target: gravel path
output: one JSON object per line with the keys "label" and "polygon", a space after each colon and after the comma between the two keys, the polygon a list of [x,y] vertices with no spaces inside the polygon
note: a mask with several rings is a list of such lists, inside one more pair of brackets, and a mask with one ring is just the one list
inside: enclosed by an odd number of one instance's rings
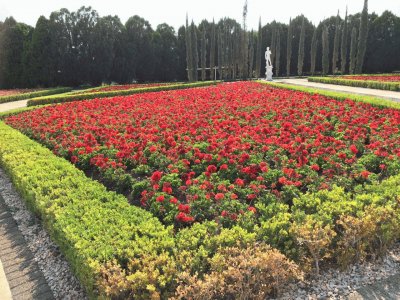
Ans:
{"label": "gravel path", "polygon": [[280,79],[274,80],[274,82],[288,84],[303,86],[307,87],[333,91],[342,92],[361,95],[370,96],[387,99],[393,101],[400,102],[400,92],[375,89],[345,86],[330,84],[310,82],[306,79],[299,79],[291,78],[289,79]]}
{"label": "gravel path", "polygon": [[0,104],[0,112],[3,112],[15,109],[20,108],[26,107],[27,105],[28,100],[18,100],[20,101],[15,101],[11,102],[3,103]]}
{"label": "gravel path", "polygon": [[85,293],[79,282],[72,273],[66,260],[60,252],[58,247],[51,241],[49,235],[42,227],[39,220],[27,209],[23,201],[2,169],[0,171],[0,255],[12,294],[15,299],[37,299],[41,300],[50,299],[86,299]]}

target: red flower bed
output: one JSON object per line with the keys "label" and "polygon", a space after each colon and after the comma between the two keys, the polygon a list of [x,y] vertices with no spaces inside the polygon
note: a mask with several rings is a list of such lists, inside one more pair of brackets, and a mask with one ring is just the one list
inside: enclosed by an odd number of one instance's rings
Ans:
{"label": "red flower bed", "polygon": [[33,92],[38,90],[30,89],[13,89],[11,90],[0,90],[0,97],[7,96],[17,95],[20,94]]}
{"label": "red flower bed", "polygon": [[388,82],[400,82],[400,75],[384,75],[382,76],[342,76],[338,77],[339,79],[352,80],[369,81]]}
{"label": "red flower bed", "polygon": [[400,110],[382,109],[367,104],[350,101],[338,101],[322,96],[274,88],[257,83],[241,82],[202,88],[162,92],[70,103],[46,107],[6,118],[6,122],[49,147],[57,154],[65,157],[92,176],[101,180],[108,187],[126,194],[132,203],[147,208],[167,224],[173,223],[177,225],[216,218],[223,226],[229,226],[244,219],[248,222],[255,221],[261,215],[259,202],[270,203],[277,201],[291,205],[294,197],[304,192],[330,188],[334,183],[349,190],[374,180],[380,180],[398,171],[400,152]]}
{"label": "red flower bed", "polygon": [[109,91],[113,91],[126,90],[133,89],[146,88],[164,86],[172,84],[170,83],[155,83],[153,84],[138,84],[118,85],[112,86],[100,87],[95,89],[91,89],[83,93],[103,92]]}

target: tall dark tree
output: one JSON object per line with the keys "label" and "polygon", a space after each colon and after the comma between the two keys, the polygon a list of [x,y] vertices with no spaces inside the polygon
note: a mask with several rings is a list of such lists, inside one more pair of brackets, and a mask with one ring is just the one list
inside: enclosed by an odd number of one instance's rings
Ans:
{"label": "tall dark tree", "polygon": [[194,81],[193,74],[193,54],[191,38],[192,37],[191,32],[191,27],[189,27],[188,18],[188,16],[186,16],[186,41],[186,53],[187,69],[188,79],[190,82]]}
{"label": "tall dark tree", "polygon": [[255,57],[256,61],[255,74],[256,78],[259,78],[261,75],[261,69],[262,51],[262,33],[261,18],[260,16],[259,23],[257,38],[257,44],[256,55]]}
{"label": "tall dark tree", "polygon": [[349,70],[350,74],[355,74],[356,70],[357,52],[357,28],[355,27],[353,27],[351,37],[350,59],[350,63]]}
{"label": "tall dark tree", "polygon": [[222,28],[218,28],[217,38],[218,50],[218,67],[219,79],[222,80],[223,78],[223,56],[224,58],[223,51],[223,37]]}
{"label": "tall dark tree", "polygon": [[178,53],[178,57],[177,74],[177,80],[182,81],[187,79],[186,64],[186,33],[185,26],[181,26],[178,31],[178,39],[177,44],[178,50],[177,48]]}
{"label": "tall dark tree", "polygon": [[253,29],[250,34],[249,56],[249,77],[252,78],[253,78],[254,74],[254,38],[254,34]]}
{"label": "tall dark tree", "polygon": [[118,42],[117,42],[124,30],[124,27],[120,20],[117,16],[106,16],[99,19],[94,28],[94,37],[91,48],[93,62],[90,77],[90,82],[95,85],[105,82],[110,83],[112,80],[111,75],[112,75],[114,63],[116,59]]}
{"label": "tall dark tree", "polygon": [[154,73],[153,78],[158,81],[171,81],[176,79],[176,66],[178,62],[177,40],[174,28],[165,23],[158,25],[153,35],[153,44],[155,55],[155,69],[158,71]]}
{"label": "tall dark tree", "polygon": [[275,75],[278,76],[280,75],[280,66],[281,60],[280,62],[281,52],[281,36],[279,27],[276,32],[276,38],[275,55]]}
{"label": "tall dark tree", "polygon": [[329,73],[329,35],[328,28],[326,27],[324,27],[322,34],[322,66],[323,74],[326,75]]}
{"label": "tall dark tree", "polygon": [[305,52],[304,54],[305,48],[305,19],[303,15],[303,19],[301,29],[299,44],[298,57],[298,59],[297,72],[300,77],[303,73],[303,71]]}
{"label": "tall dark tree", "polygon": [[206,68],[207,50],[207,44],[206,33],[206,29],[204,26],[201,31],[201,70],[201,80],[204,81],[206,80]]}
{"label": "tall dark tree", "polygon": [[340,20],[339,13],[338,11],[335,27],[334,43],[333,47],[332,64],[332,73],[335,74],[338,72],[338,62],[339,58],[340,38]]}
{"label": "tall dark tree", "polygon": [[318,47],[318,37],[317,39],[318,30],[316,26],[312,37],[311,48],[311,53],[310,51],[311,59],[311,64],[310,71],[313,76],[315,74],[316,66],[316,62]]}
{"label": "tall dark tree", "polygon": [[129,50],[131,51],[131,55],[130,66],[132,70],[132,79],[139,81],[148,81],[153,78],[154,68],[154,61],[153,42],[152,44],[153,36],[153,30],[149,22],[139,16],[135,15],[135,16],[129,18],[125,26],[127,31],[128,43]]}
{"label": "tall dark tree", "polygon": [[248,76],[249,61],[248,48],[249,43],[247,31],[247,22],[248,4],[247,0],[245,0],[245,2],[242,15],[243,19],[242,38],[241,42],[242,48],[241,47],[242,55],[242,61],[241,74],[242,78],[247,78]]}
{"label": "tall dark tree", "polygon": [[355,73],[359,74],[362,73],[364,62],[367,44],[368,34],[368,0],[364,0],[364,5],[361,17],[359,34],[358,43],[358,48],[356,66]]}
{"label": "tall dark tree", "polygon": [[211,28],[210,53],[210,76],[213,80],[217,80],[216,79],[215,73],[216,75],[215,69],[214,71],[215,66],[216,40],[216,28],[214,20],[211,26]]}
{"label": "tall dark tree", "polygon": [[30,48],[29,58],[27,62],[29,65],[25,69],[26,80],[29,81],[29,86],[55,86],[54,78],[56,77],[56,71],[55,67],[56,59],[54,51],[52,47],[51,31],[50,22],[42,15],[37,22],[32,37]]}
{"label": "tall dark tree", "polygon": [[292,51],[292,45],[293,35],[292,20],[290,19],[288,30],[287,41],[287,49],[286,62],[287,60],[286,72],[287,76],[290,76],[291,69]]}
{"label": "tall dark tree", "polygon": [[346,9],[346,13],[345,18],[343,22],[343,27],[341,41],[341,73],[344,74],[346,73],[347,65],[348,44],[348,15],[347,6]]}
{"label": "tall dark tree", "polygon": [[191,40],[192,56],[193,61],[192,64],[192,68],[193,76],[192,74],[193,81],[197,81],[198,79],[198,66],[199,64],[198,47],[197,28],[193,21],[192,22],[190,28],[191,28],[190,32],[191,36]]}
{"label": "tall dark tree", "polygon": [[3,27],[0,33],[0,88],[12,88],[24,86],[22,81],[23,75],[23,57],[24,49],[26,49],[26,39],[31,29],[27,25],[18,23],[11,17],[6,19],[2,27]]}

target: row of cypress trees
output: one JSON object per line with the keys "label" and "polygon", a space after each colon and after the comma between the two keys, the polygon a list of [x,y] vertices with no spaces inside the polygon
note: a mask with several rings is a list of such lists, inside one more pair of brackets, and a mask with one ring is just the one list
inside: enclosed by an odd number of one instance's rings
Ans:
{"label": "row of cypress trees", "polygon": [[148,22],[139,16],[133,16],[123,25],[117,16],[99,17],[95,10],[84,6],[74,13],[64,9],[51,13],[50,18],[40,17],[35,28],[17,22],[11,17],[0,23],[0,88],[93,84],[114,82],[122,83],[135,81],[171,81],[221,79],[229,80],[264,76],[265,70],[264,52],[267,45],[271,48],[275,76],[320,74],[393,72],[400,69],[400,18],[387,10],[382,15],[368,14],[368,2],[365,0],[362,13],[345,16],[344,20],[338,15],[324,20],[316,27],[303,15],[290,19],[289,25],[273,21],[263,26],[260,19],[256,32],[247,30],[247,2],[245,2],[241,24],[230,18],[209,22],[205,19],[198,25],[186,18],[186,22],[177,32],[167,24],[160,24],[154,30]]}
{"label": "row of cypress trees", "polygon": [[[364,0],[364,5],[358,25],[354,21],[351,34],[350,50],[348,46],[348,16],[347,9],[345,19],[341,20],[339,13],[334,20],[334,24],[321,24],[313,29],[312,38],[308,47],[310,51],[306,54],[306,26],[310,27],[305,17],[301,15],[301,24],[298,45],[294,44],[293,23],[291,19],[287,28],[286,51],[286,70],[281,71],[281,60],[282,44],[281,40],[282,30],[277,25],[271,32],[270,44],[272,52],[272,60],[275,67],[275,74],[288,76],[293,75],[303,76],[305,69],[305,61],[306,55],[310,55],[310,66],[306,73],[311,74],[316,74],[318,46],[320,40],[322,48],[321,66],[321,74],[327,74],[348,73],[353,74],[362,72],[366,53],[368,37],[368,0]],[[247,35],[245,16],[247,12],[247,0],[244,9],[244,20],[242,28],[234,26],[233,31],[228,21],[220,23],[216,28],[214,21],[211,25],[212,32],[209,43],[214,46],[209,48],[210,53],[209,68],[206,67],[206,34],[203,27],[201,34],[201,63],[199,67],[197,55],[197,43],[192,40],[196,38],[196,29],[193,23],[189,26],[186,19],[186,37],[188,77],[191,82],[197,80],[197,72],[201,71],[203,81],[206,76],[206,70],[210,70],[210,78],[216,77],[211,71],[214,70],[215,63],[214,59],[215,43],[219,44],[217,52],[222,52],[217,65],[222,65],[218,74],[220,79],[233,79],[243,77],[257,77],[262,76],[262,55],[264,47],[263,32],[260,18],[258,34],[251,32]],[[297,46],[297,68],[294,74],[292,69],[293,49]],[[239,52],[229,46],[235,47],[236,43],[243,47]],[[331,33],[328,25],[333,25],[333,37],[330,37]],[[218,31],[217,40],[215,36],[215,30]],[[231,39],[237,42],[232,45]],[[333,38],[333,45],[329,45]],[[257,45],[254,49],[255,40]]]}

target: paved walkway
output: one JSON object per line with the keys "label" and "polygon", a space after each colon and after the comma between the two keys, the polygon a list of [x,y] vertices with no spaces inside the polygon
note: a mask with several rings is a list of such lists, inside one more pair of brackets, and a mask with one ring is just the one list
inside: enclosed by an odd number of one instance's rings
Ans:
{"label": "paved walkway", "polygon": [[278,79],[273,82],[281,83],[290,84],[308,87],[334,91],[361,95],[377,97],[386,99],[398,102],[400,102],[400,92],[382,90],[347,86],[320,83],[310,82],[306,79]]}
{"label": "paved walkway", "polygon": [[18,300],[27,300],[36,299],[41,300],[54,299],[53,294],[48,285],[43,275],[34,259],[33,255],[26,244],[25,240],[2,197],[0,196],[0,300],[7,300],[13,299]]}
{"label": "paved walkway", "polygon": [[3,103],[0,104],[0,112],[4,112],[10,110],[16,109],[19,108],[26,107],[27,105],[28,100],[20,100],[18,101]]}

